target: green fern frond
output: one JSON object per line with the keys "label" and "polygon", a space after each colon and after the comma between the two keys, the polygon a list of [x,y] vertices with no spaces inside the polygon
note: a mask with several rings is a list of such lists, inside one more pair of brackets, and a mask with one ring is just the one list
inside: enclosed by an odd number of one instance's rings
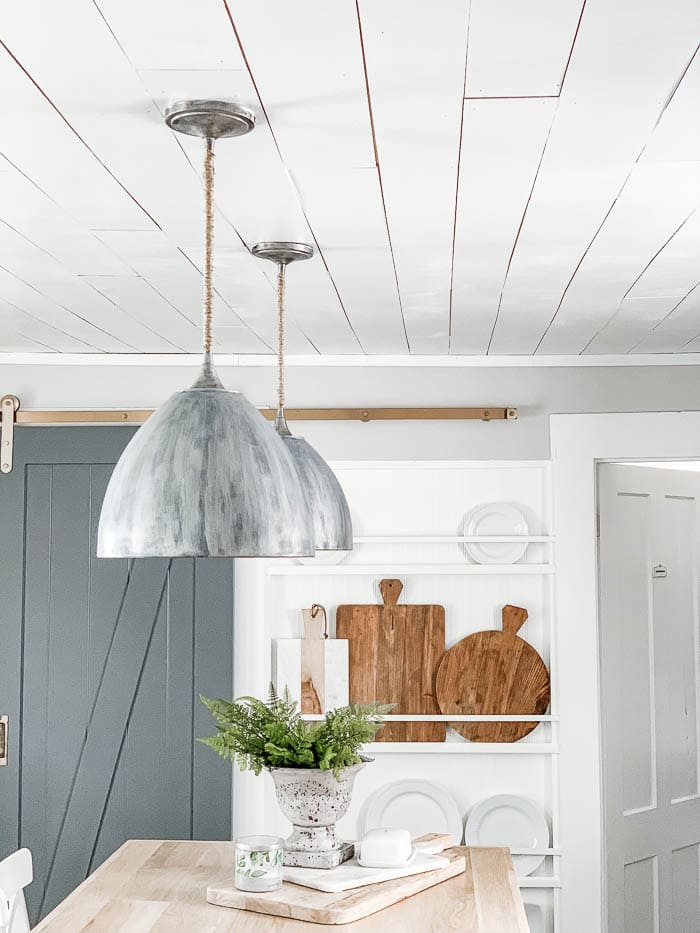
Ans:
{"label": "green fern frond", "polygon": [[240,767],[258,774],[264,769],[279,767],[315,768],[337,772],[361,761],[360,752],[362,745],[373,740],[383,724],[383,718],[393,707],[385,704],[355,704],[330,711],[323,721],[310,723],[304,721],[287,688],[279,695],[271,683],[266,702],[252,696],[243,696],[231,702],[218,698],[213,700],[200,694],[200,700],[213,715],[218,734],[198,740]]}

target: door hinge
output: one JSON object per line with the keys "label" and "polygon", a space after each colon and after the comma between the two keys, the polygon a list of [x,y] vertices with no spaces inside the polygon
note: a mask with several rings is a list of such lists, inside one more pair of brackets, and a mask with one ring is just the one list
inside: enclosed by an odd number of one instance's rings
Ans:
{"label": "door hinge", "polygon": [[598,511],[596,514],[596,537],[600,539],[600,514]]}
{"label": "door hinge", "polygon": [[8,763],[8,715],[4,715],[0,717],[0,766],[6,766]]}
{"label": "door hinge", "polygon": [[20,406],[20,401],[18,397],[13,395],[5,395],[0,400],[0,472],[5,473],[11,472],[13,465],[14,427],[16,413]]}

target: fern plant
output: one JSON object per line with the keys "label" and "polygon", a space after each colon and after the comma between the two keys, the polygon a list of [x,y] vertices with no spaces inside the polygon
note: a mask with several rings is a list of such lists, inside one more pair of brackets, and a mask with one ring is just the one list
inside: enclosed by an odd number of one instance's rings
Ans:
{"label": "fern plant", "polygon": [[337,774],[344,768],[361,762],[360,750],[362,745],[373,740],[383,724],[383,717],[393,707],[377,703],[342,707],[329,712],[322,721],[308,722],[304,720],[286,688],[280,697],[271,684],[266,702],[247,695],[231,702],[200,696],[202,703],[210,710],[217,724],[217,734],[199,740],[238,765],[241,770],[251,770],[257,775],[264,769],[284,767],[332,770]]}

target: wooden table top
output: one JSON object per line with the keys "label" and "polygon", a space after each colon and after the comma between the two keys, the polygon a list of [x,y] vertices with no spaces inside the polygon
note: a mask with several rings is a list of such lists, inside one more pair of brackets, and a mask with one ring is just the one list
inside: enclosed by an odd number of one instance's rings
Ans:
{"label": "wooden table top", "polygon": [[206,900],[206,885],[233,874],[233,843],[225,842],[129,840],[55,909],[34,930],[57,933],[136,931],[143,933],[174,931],[181,933],[295,933],[300,930],[329,929],[359,933],[385,933],[388,929],[411,933],[528,933],[528,926],[509,850],[497,848],[463,848],[468,866],[464,873],[355,923],[331,927],[210,905]]}

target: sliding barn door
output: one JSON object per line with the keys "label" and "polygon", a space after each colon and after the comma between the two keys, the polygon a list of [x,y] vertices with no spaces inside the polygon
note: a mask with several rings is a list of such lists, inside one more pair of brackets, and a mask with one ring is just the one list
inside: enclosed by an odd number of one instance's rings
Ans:
{"label": "sliding barn door", "polygon": [[643,467],[603,464],[599,476],[600,542],[600,640],[608,933],[700,933],[700,827],[699,716],[700,687],[698,603],[698,573],[700,569],[700,473]]}
{"label": "sliding barn door", "polygon": [[32,849],[36,877],[27,894],[33,920],[50,910],[127,838],[230,838],[231,768],[194,739],[212,731],[210,718],[197,699],[199,694],[230,696],[232,684],[233,565],[231,560],[98,560],[95,556],[96,533],[102,499],[113,465],[134,431],[128,427],[22,428],[17,430],[13,473],[0,477],[0,714],[9,714],[8,764],[0,769],[0,857],[22,845]]}

